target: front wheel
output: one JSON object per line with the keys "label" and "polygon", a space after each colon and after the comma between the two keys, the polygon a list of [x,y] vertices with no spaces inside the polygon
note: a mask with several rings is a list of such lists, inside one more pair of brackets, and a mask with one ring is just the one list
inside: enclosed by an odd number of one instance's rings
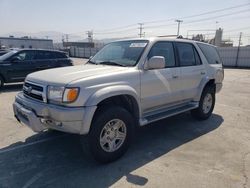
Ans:
{"label": "front wheel", "polygon": [[90,132],[88,136],[88,147],[94,158],[98,161],[103,163],[107,163],[118,159],[125,153],[128,148],[132,138],[133,132],[134,123],[132,115],[125,109],[121,107],[115,106],[111,106],[109,107],[103,108],[97,112],[92,123]]}
{"label": "front wheel", "polygon": [[191,110],[191,113],[193,117],[199,120],[204,120],[208,119],[211,115],[213,111],[215,103],[215,89],[212,87],[206,87],[203,91],[199,103],[199,107],[197,109]]}

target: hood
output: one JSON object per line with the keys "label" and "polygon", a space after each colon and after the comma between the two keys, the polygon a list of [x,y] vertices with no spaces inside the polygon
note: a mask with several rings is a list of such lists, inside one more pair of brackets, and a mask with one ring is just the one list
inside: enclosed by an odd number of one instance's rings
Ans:
{"label": "hood", "polygon": [[97,65],[87,64],[85,65],[73,66],[60,68],[50,69],[42,71],[35,72],[28,75],[26,79],[26,80],[40,84],[47,85],[51,83],[61,85],[65,85],[73,81],[75,81],[79,79],[82,79],[93,76],[98,76],[112,73],[125,70],[128,68],[124,67],[113,66],[101,65]]}

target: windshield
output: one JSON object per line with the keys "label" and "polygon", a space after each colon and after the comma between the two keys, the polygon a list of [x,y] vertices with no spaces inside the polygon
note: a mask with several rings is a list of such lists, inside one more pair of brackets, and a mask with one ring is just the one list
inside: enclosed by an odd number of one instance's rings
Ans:
{"label": "windshield", "polygon": [[104,64],[118,66],[135,66],[139,60],[144,50],[148,43],[148,41],[146,40],[133,40],[129,41],[123,41],[115,42],[108,44],[101,49],[89,62],[89,63],[100,64]]}
{"label": "windshield", "polygon": [[7,59],[19,51],[13,50],[9,52],[1,56],[0,55],[0,60],[2,60],[2,61]]}

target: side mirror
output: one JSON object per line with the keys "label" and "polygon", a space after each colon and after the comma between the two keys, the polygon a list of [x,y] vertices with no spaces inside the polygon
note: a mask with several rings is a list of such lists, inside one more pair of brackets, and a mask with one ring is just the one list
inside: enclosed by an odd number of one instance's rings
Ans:
{"label": "side mirror", "polygon": [[165,58],[162,56],[154,56],[152,57],[147,61],[146,62],[144,65],[144,69],[147,70],[157,69],[161,69],[165,68]]}

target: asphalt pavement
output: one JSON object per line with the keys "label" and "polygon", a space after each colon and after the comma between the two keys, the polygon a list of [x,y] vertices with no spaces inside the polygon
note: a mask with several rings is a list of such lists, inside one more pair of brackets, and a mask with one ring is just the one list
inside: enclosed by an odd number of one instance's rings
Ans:
{"label": "asphalt pavement", "polygon": [[[7,85],[0,93],[0,187],[21,187],[25,188],[32,187],[80,187],[84,188],[103,187],[165,187],[174,188],[178,187],[193,188],[229,188],[246,188],[250,186],[250,70],[238,69],[226,69],[223,89],[216,97],[216,103],[214,112],[211,118],[202,122],[193,119],[189,113],[184,113],[141,128],[137,131],[135,140],[126,154],[118,161],[105,165],[99,164],[83,154],[79,140],[80,136],[56,132],[33,133],[28,127],[19,124],[13,116],[12,105],[15,96],[22,88],[22,84],[15,84]],[[78,58],[77,65],[86,61]]]}

